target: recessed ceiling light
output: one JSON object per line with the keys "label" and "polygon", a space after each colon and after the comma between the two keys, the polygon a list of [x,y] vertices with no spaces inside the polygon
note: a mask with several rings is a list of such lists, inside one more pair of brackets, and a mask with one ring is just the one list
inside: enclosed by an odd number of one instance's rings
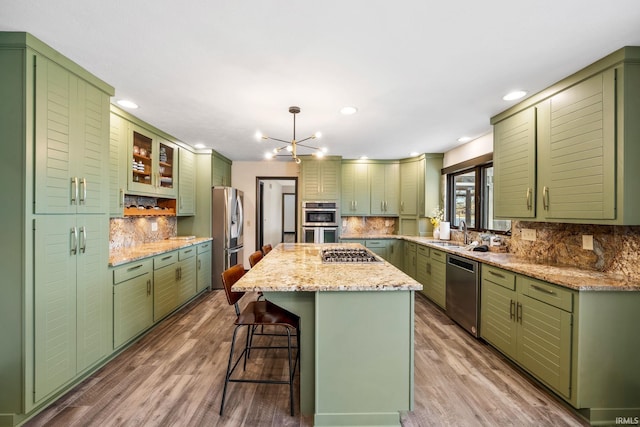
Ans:
{"label": "recessed ceiling light", "polygon": [[117,103],[118,105],[124,108],[135,109],[139,108],[139,106],[134,102],[130,100],[122,99],[120,100],[118,100]]}
{"label": "recessed ceiling light", "polygon": [[467,136],[464,136],[457,139],[458,142],[464,143],[468,142],[472,140],[472,138]]}
{"label": "recessed ceiling light", "polygon": [[519,99],[523,97],[527,94],[527,92],[523,90],[515,90],[505,95],[502,99],[506,101],[510,101]]}
{"label": "recessed ceiling light", "polygon": [[346,106],[340,109],[340,113],[344,115],[352,115],[356,113],[357,113],[358,109],[356,107],[350,106]]}
{"label": "recessed ceiling light", "polygon": [[409,155],[412,157],[418,156],[420,154],[417,152],[411,152]]}
{"label": "recessed ceiling light", "polygon": [[369,158],[367,157],[369,156],[363,155],[358,159],[363,160],[365,160]]}
{"label": "recessed ceiling light", "polygon": [[199,143],[197,144],[196,144],[193,146],[197,149],[204,149],[206,147],[205,144]]}

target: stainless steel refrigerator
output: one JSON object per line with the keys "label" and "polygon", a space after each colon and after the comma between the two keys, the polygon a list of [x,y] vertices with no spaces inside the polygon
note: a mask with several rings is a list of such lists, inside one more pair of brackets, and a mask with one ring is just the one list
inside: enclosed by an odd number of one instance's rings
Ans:
{"label": "stainless steel refrigerator", "polygon": [[234,265],[243,263],[243,224],[244,220],[243,209],[243,192],[231,187],[217,187],[212,187],[212,236],[213,240],[212,261],[212,288],[223,288],[221,273],[226,269]]}

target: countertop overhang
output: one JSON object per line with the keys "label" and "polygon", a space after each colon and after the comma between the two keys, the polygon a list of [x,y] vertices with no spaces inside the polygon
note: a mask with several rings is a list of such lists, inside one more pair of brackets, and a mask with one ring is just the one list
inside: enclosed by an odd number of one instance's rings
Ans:
{"label": "countertop overhang", "polygon": [[209,236],[202,238],[195,238],[187,240],[176,239],[176,240],[169,239],[153,242],[141,244],[129,247],[111,250],[109,256],[109,266],[113,267],[136,261],[145,258],[199,244],[213,240]]}
{"label": "countertop overhang", "polygon": [[335,244],[321,244],[283,243],[278,245],[233,286],[233,291],[272,291],[276,292],[297,291],[309,292],[322,291],[409,291],[422,290],[422,285],[386,261],[371,263],[322,263],[320,253],[323,248],[336,247],[342,247],[363,248],[360,244],[351,243]]}

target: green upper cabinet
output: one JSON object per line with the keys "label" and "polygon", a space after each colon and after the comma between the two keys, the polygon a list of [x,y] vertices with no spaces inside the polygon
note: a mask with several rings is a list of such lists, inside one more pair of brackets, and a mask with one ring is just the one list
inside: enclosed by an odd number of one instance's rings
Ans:
{"label": "green upper cabinet", "polygon": [[225,157],[213,151],[211,160],[212,164],[211,179],[211,186],[231,186],[231,172],[232,162]]}
{"label": "green upper cabinet", "polygon": [[162,196],[175,199],[177,195],[178,157],[178,146],[165,138],[133,122],[129,135],[129,157],[132,161],[128,175],[128,193],[139,195],[156,196]]}
{"label": "green upper cabinet", "polygon": [[420,160],[416,158],[408,161],[404,161],[399,165],[400,175],[400,215],[414,216],[418,216],[418,205],[419,195],[418,191],[419,185],[419,178]]}
{"label": "green upper cabinet", "polygon": [[640,47],[625,47],[492,118],[491,122],[494,126],[494,168],[495,180],[494,195],[496,216],[511,218],[530,218],[538,221],[628,225],[640,225],[640,199],[635,194],[637,184],[640,180],[640,145],[636,143],[640,138],[640,105],[637,101],[640,97]]}
{"label": "green upper cabinet", "polygon": [[340,199],[341,168],[341,162],[340,158],[335,156],[327,157],[317,160],[309,156],[299,156],[302,160],[301,167],[301,175],[302,181],[301,185],[302,193],[302,200],[332,201]]}
{"label": "green upper cabinet", "polygon": [[399,214],[400,166],[396,161],[392,163],[373,163],[369,165],[371,207],[370,211],[371,215],[382,215],[396,216]]}
{"label": "green upper cabinet", "polygon": [[179,172],[178,189],[177,212],[178,216],[188,216],[195,215],[196,211],[196,155],[188,149],[180,148],[179,155]]}
{"label": "green upper cabinet", "polygon": [[561,92],[540,104],[538,122],[538,157],[539,179],[538,196],[542,202],[542,211],[538,216],[555,219],[615,219],[615,152],[616,148],[615,103],[615,69],[609,69]]}
{"label": "green upper cabinet", "polygon": [[111,217],[122,217],[124,214],[124,197],[127,190],[127,176],[129,169],[127,142],[130,129],[129,122],[120,115],[121,111],[116,107],[111,104],[110,125],[110,138],[109,177],[110,192],[109,195],[109,212]]}
{"label": "green upper cabinet", "polygon": [[369,208],[370,201],[369,186],[369,164],[361,162],[342,161],[341,175],[341,215],[367,215],[370,213]]}
{"label": "green upper cabinet", "polygon": [[535,218],[536,146],[536,107],[530,107],[496,124],[494,130],[494,213],[496,217],[517,218]]}
{"label": "green upper cabinet", "polygon": [[34,99],[35,119],[35,213],[98,213],[107,211],[108,197],[108,164],[102,160],[108,158],[108,145],[104,144],[102,136],[108,133],[109,125],[108,94],[82,79],[55,62],[39,55],[35,55],[35,84],[37,88]]}

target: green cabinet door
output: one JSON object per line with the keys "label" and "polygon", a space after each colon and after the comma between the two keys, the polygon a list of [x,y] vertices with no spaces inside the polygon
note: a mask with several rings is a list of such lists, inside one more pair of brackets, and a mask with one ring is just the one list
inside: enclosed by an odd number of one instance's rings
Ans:
{"label": "green cabinet door", "polygon": [[429,298],[443,309],[446,308],[446,256],[445,252],[433,249],[430,249],[431,279],[428,294]]}
{"label": "green cabinet door", "polygon": [[226,158],[219,154],[214,152],[212,155],[212,159],[211,186],[231,186],[231,170],[232,162]]}
{"label": "green cabinet door", "polygon": [[419,197],[418,192],[419,183],[418,182],[419,160],[412,160],[400,163],[400,215],[414,216],[418,214],[418,201]]}
{"label": "green cabinet door", "polygon": [[114,285],[113,291],[114,307],[114,332],[113,345],[114,349],[118,348],[132,339],[153,325],[153,273],[151,269],[141,270],[141,275]]}
{"label": "green cabinet door", "polygon": [[536,186],[536,111],[535,107],[530,107],[494,125],[494,216],[504,218],[532,218],[536,216]]}
{"label": "green cabinet door", "polygon": [[305,156],[301,156],[302,160],[301,169],[302,184],[301,182],[302,196],[303,200],[315,200],[319,201],[328,200],[340,200],[340,190],[341,161],[338,159],[324,158],[320,160],[316,160]]}
{"label": "green cabinet door", "polygon": [[417,277],[417,244],[412,242],[405,241],[403,251],[403,271],[408,275],[414,279],[418,278]]}
{"label": "green cabinet door", "polygon": [[179,164],[178,173],[179,174],[178,185],[177,215],[181,216],[190,216],[195,215],[196,205],[196,155],[192,152],[184,148],[180,148],[178,154],[178,160]]}
{"label": "green cabinet door", "polygon": [[127,188],[127,176],[132,165],[132,159],[128,160],[127,145],[129,130],[129,122],[119,115],[119,109],[111,105],[110,124],[109,165],[109,212],[111,217],[120,217],[124,216],[124,198]]}
{"label": "green cabinet door", "polygon": [[35,82],[37,89],[34,100],[35,120],[35,213],[97,213],[106,212],[108,200],[108,165],[107,161],[109,147],[105,143],[109,130],[108,95],[55,63],[41,56],[36,56],[35,67]]}
{"label": "green cabinet door", "polygon": [[571,367],[572,314],[553,306],[524,295],[518,295],[519,311],[518,318],[519,324],[517,336],[517,359],[520,364],[549,386],[566,397],[570,397]]}
{"label": "green cabinet door", "polygon": [[355,163],[347,163],[343,162],[341,166],[341,215],[369,215],[370,196],[369,189],[369,165],[361,162]]}
{"label": "green cabinet door", "polygon": [[416,280],[423,285],[423,290],[421,291],[424,295],[429,297],[429,290],[431,282],[431,264],[429,256],[429,248],[425,246],[418,245],[417,250],[417,258],[416,262],[417,266],[416,270]]}
{"label": "green cabinet door", "polygon": [[198,293],[206,289],[211,287],[211,264],[212,260],[211,255],[211,241],[198,246],[197,251],[196,291]]}
{"label": "green cabinet door", "polygon": [[388,261],[398,269],[402,269],[402,262],[403,240],[397,239],[390,239],[388,246]]}
{"label": "green cabinet door", "polygon": [[195,246],[193,246],[180,250],[179,257],[177,288],[178,296],[178,304],[181,305],[185,303],[195,295],[197,291],[196,277],[197,259],[196,254],[197,250]]}
{"label": "green cabinet door", "polygon": [[559,93],[540,105],[539,109],[538,138],[538,162],[539,174],[538,197],[542,200],[543,210],[538,216],[543,218],[562,219],[590,219],[599,220],[616,218],[616,124],[615,120],[616,98],[615,90],[616,80],[615,69],[610,69]]}
{"label": "green cabinet door", "polygon": [[388,261],[388,240],[384,239],[378,240],[365,240],[365,247],[375,254]]}
{"label": "green cabinet door", "polygon": [[398,163],[377,163],[369,165],[370,171],[371,214],[372,215],[386,215],[397,216],[399,213],[399,195],[400,183],[399,185],[400,168]]}
{"label": "green cabinet door", "polygon": [[517,349],[516,345],[517,335],[517,325],[515,321],[516,309],[516,292],[501,285],[488,280],[483,277],[481,284],[481,325],[480,330],[482,338],[486,340],[508,356],[515,360],[517,353]]}
{"label": "green cabinet door", "polygon": [[154,270],[153,284],[154,298],[154,312],[153,317],[155,323],[173,311],[179,304],[179,298],[177,282],[179,272],[177,262],[158,268]]}

